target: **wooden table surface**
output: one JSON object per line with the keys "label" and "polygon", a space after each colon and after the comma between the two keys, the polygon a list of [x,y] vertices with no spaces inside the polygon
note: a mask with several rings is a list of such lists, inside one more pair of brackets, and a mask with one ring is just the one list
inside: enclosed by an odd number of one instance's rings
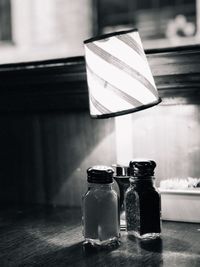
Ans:
{"label": "wooden table surface", "polygon": [[82,246],[81,219],[81,213],[79,209],[33,207],[24,209],[1,209],[0,218],[0,267],[27,266],[42,266],[53,267],[66,266],[79,266],[83,267],[112,266],[116,267],[121,266],[165,266],[169,267],[176,266],[193,266],[191,267],[200,266],[200,224],[183,223],[173,222],[163,222],[162,231],[162,238],[158,240],[150,242],[142,242],[136,239],[129,239],[126,233],[122,231],[121,244],[119,247],[108,250],[96,250]]}

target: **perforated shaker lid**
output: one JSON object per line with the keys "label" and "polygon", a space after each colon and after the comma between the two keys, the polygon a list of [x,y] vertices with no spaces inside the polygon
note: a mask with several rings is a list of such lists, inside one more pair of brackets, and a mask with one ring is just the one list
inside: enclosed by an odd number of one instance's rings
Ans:
{"label": "perforated shaker lid", "polygon": [[98,183],[103,184],[112,183],[113,181],[113,175],[114,171],[111,167],[102,165],[97,165],[92,167],[91,167],[87,169],[87,181],[90,183]]}
{"label": "perforated shaker lid", "polygon": [[141,159],[136,159],[138,160],[134,160],[130,161],[129,165],[130,167],[130,172],[131,176],[135,177],[139,177],[152,176],[154,175],[154,170],[156,166],[156,165],[155,161],[151,160]]}

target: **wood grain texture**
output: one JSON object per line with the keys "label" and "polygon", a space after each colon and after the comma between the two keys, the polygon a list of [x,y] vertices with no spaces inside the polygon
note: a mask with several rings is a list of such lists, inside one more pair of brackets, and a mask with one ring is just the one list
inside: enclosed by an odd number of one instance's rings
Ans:
{"label": "wood grain texture", "polygon": [[46,112],[55,111],[83,110],[88,109],[88,103],[87,86],[85,78],[85,66],[83,57],[73,57],[75,58],[70,58],[58,60],[50,60],[38,62],[22,63],[8,64],[0,65],[0,111],[5,112],[19,111],[20,113],[33,111],[35,112],[48,111]]}
{"label": "wood grain texture", "polygon": [[84,249],[82,245],[81,213],[79,209],[71,210],[63,208],[28,208],[30,209],[6,210],[1,210],[0,217],[0,267],[33,266],[67,266],[71,267],[86,266],[116,267],[121,266],[162,266],[166,267],[181,266],[185,267],[192,266],[196,267],[200,265],[200,250],[199,245],[200,231],[200,225],[196,224],[167,222],[163,222],[162,238],[151,242],[143,242],[136,239],[131,239],[122,231],[121,244],[118,248],[107,250],[95,250],[87,247]]}
{"label": "wood grain texture", "polygon": [[[22,112],[60,111],[79,110],[88,110],[88,92],[86,80],[85,62],[83,57],[76,57],[72,58],[60,59],[35,62],[20,63],[0,65],[0,112],[11,112],[15,111]],[[163,104],[176,104],[199,103],[200,73],[200,45],[194,46],[180,47],[169,49],[150,50],[146,52],[149,63],[160,95],[163,99]]]}
{"label": "wood grain texture", "polygon": [[200,53],[199,46],[191,46],[189,47],[182,47],[156,50],[156,49],[147,51],[147,57],[158,89],[161,96],[163,100],[163,104],[167,105],[176,104],[191,104],[199,103],[200,97],[199,89],[200,87],[199,71],[200,63]]}
{"label": "wood grain texture", "polygon": [[129,160],[135,157],[154,158],[157,163],[156,177],[158,182],[162,179],[174,177],[200,176],[199,164],[200,156],[200,141],[199,137],[200,125],[199,111],[200,73],[199,63],[200,57],[200,46],[185,48],[147,51],[148,59],[160,93],[163,98],[163,104],[147,110],[130,115],[130,124],[123,123],[118,125],[118,129],[122,127],[124,135],[116,140],[117,129],[115,123],[114,118],[106,120],[93,120],[89,117],[85,67],[83,57],[37,62],[4,65],[0,66],[0,156],[0,203],[27,203],[40,203],[57,205],[80,206],[81,202],[81,196],[86,188],[86,169],[92,165],[101,164],[112,165],[120,156],[127,165]]}
{"label": "wood grain texture", "polygon": [[106,120],[92,120],[87,112],[70,113],[30,114],[25,115],[21,114],[0,116],[0,123],[1,127],[0,136],[0,157],[1,161],[0,166],[0,204],[5,203],[19,204],[22,203],[40,203],[56,205],[77,206],[81,206],[81,198],[86,189],[86,171],[90,166],[98,164],[110,165],[116,162],[115,155],[115,142],[114,119]]}

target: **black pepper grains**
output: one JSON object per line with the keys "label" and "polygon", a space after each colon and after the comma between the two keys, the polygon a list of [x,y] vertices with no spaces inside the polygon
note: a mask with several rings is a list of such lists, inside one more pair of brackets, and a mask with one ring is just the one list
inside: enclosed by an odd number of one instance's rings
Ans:
{"label": "black pepper grains", "polygon": [[142,160],[138,161],[131,161],[129,167],[130,165],[130,176],[131,174],[130,182],[130,186],[127,191],[125,195],[125,205],[127,226],[127,230],[129,235],[133,235],[140,238],[145,239],[151,239],[156,238],[160,236],[161,230],[160,209],[161,211],[160,202],[160,195],[156,190],[153,183],[154,179],[154,170],[156,166],[155,162],[151,160]]}

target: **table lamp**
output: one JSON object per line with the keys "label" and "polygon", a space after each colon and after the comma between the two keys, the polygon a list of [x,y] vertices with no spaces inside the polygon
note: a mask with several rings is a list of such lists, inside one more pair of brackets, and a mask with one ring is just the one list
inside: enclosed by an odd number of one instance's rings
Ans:
{"label": "table lamp", "polygon": [[137,29],[133,29],[128,31],[121,31],[98,36],[84,41],[86,67],[89,96],[90,114],[92,118],[107,118],[134,112],[151,107],[161,102],[161,100],[158,95],[154,80],[146,58],[140,37]]}
{"label": "table lamp", "polygon": [[[145,55],[141,40],[137,29],[133,29],[128,31],[121,31],[98,36],[84,41],[86,67],[89,96],[90,114],[92,118],[107,118],[130,113],[145,109],[153,106],[161,102],[147,59]],[[115,178],[120,190],[120,198],[124,200],[124,194],[129,178],[127,175],[118,175],[117,172]],[[122,218],[124,210],[122,202],[120,208],[121,230],[125,229],[124,219]],[[126,167],[121,166],[121,170]]]}

